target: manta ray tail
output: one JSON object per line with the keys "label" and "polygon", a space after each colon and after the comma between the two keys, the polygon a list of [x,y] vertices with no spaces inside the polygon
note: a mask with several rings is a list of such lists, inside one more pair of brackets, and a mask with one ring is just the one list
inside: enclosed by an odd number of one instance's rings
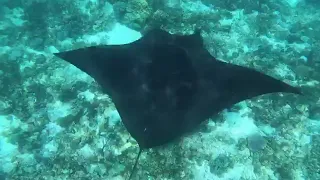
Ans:
{"label": "manta ray tail", "polygon": [[140,148],[137,156],[133,167],[128,178],[126,179],[129,180],[132,178],[132,177],[134,173],[138,163],[138,161],[142,152],[142,148]]}

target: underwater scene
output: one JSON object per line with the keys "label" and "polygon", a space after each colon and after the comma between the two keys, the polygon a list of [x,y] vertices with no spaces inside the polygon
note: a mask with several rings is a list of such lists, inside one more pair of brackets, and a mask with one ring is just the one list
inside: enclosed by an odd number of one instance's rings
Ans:
{"label": "underwater scene", "polygon": [[0,180],[320,180],[320,0],[0,0]]}

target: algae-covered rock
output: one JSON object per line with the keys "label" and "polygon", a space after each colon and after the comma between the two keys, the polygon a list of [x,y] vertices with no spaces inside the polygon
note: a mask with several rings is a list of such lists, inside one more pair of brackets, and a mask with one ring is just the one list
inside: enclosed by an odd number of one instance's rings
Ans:
{"label": "algae-covered rock", "polygon": [[312,137],[312,146],[311,150],[307,156],[305,158],[304,162],[306,166],[306,176],[310,179],[320,179],[320,137],[319,135],[315,135],[313,136]]}
{"label": "algae-covered rock", "polygon": [[151,8],[146,0],[129,0],[126,8],[126,12],[123,18],[124,23],[125,23],[130,27],[134,29],[141,29],[145,24],[148,19],[151,15]]}
{"label": "algae-covered rock", "polygon": [[234,161],[231,156],[225,155],[226,154],[221,154],[213,160],[209,162],[210,170],[210,172],[219,176],[221,176],[229,170],[227,169],[229,169],[233,168],[234,164]]}

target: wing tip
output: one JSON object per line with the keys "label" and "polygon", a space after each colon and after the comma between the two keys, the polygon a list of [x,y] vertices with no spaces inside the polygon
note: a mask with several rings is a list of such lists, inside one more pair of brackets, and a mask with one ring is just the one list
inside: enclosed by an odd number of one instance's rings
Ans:
{"label": "wing tip", "polygon": [[58,53],[53,53],[54,56],[59,58],[64,59],[64,54],[66,53],[62,52],[56,52]]}

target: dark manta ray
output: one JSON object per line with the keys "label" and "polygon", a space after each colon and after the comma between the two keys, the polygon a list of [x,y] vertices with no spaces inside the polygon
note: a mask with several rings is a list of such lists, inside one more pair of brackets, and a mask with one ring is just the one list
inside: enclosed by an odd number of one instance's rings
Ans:
{"label": "dark manta ray", "polygon": [[244,100],[268,93],[282,92],[300,94],[300,90],[276,79],[252,69],[220,61],[211,56],[204,46],[199,30],[190,35],[175,35],[159,29],[149,31],[141,38],[131,43],[122,45],[101,45],[57,53],[55,55],[67,61],[91,76],[101,86],[103,91],[109,95],[114,103],[126,128],[139,145],[140,149],[134,168],[142,150],[166,144],[183,135],[194,130],[200,123],[224,109]]}

